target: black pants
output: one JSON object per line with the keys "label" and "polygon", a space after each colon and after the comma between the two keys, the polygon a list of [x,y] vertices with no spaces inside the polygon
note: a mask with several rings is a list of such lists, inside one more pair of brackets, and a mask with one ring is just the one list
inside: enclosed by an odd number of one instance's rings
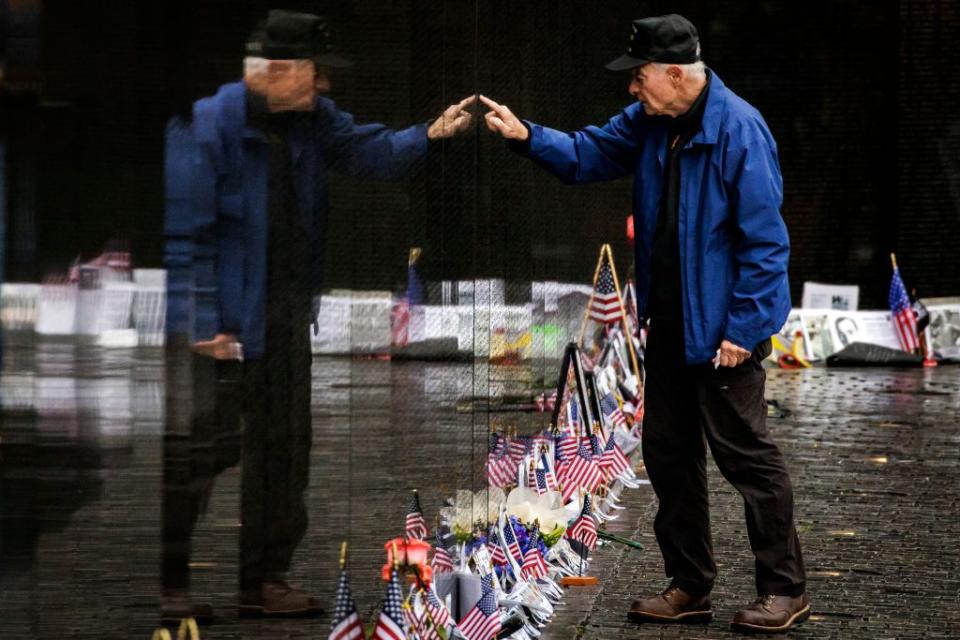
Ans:
{"label": "black pants", "polygon": [[239,462],[242,438],[237,396],[241,364],[234,361],[221,361],[192,353],[186,341],[171,337],[167,346],[167,385],[163,480],[162,585],[165,589],[188,591],[190,586],[189,562],[191,554],[191,539],[197,520],[205,510],[217,475]]}
{"label": "black pants", "polygon": [[755,556],[757,593],[795,596],[805,591],[805,573],[799,542],[793,522],[793,492],[782,453],[770,438],[766,425],[765,376],[761,361],[770,351],[769,341],[762,344],[747,361],[735,368],[714,369],[712,364],[685,366],[682,340],[666,322],[660,330],[652,323],[646,355],[645,417],[643,427],[643,459],[659,503],[654,528],[664,559],[666,575],[684,590],[699,595],[711,590],[717,571],[712,552],[704,439],[720,471],[743,497],[750,545]]}
{"label": "black pants", "polygon": [[289,568],[292,557],[307,529],[307,512],[304,496],[309,480],[309,457],[312,438],[311,408],[311,355],[308,330],[300,323],[296,329],[288,323],[268,322],[265,356],[244,362],[244,438],[241,511],[241,590],[258,590],[264,580],[281,580]]}

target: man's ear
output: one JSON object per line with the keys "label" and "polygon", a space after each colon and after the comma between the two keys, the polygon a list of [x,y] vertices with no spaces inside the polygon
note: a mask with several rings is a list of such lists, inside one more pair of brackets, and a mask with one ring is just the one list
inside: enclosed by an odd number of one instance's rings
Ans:
{"label": "man's ear", "polygon": [[667,67],[666,72],[675,86],[680,84],[683,76],[683,72],[680,67],[675,65],[670,65],[672,66]]}

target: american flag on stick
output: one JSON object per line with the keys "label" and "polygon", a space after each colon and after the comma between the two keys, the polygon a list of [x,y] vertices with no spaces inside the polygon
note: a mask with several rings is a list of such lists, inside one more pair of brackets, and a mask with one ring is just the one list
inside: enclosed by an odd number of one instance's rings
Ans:
{"label": "american flag on stick", "polygon": [[920,342],[917,329],[916,316],[910,303],[905,286],[902,280],[893,253],[891,257],[893,265],[893,272],[890,286],[888,302],[891,310],[893,324],[902,349],[908,352],[915,352],[920,346]]}
{"label": "american flag on stick", "polygon": [[594,320],[607,324],[612,324],[620,321],[622,317],[621,301],[617,293],[614,282],[613,273],[608,256],[604,255],[601,259],[601,263],[590,304],[589,317]]}
{"label": "american flag on stick", "polygon": [[374,632],[370,640],[406,640],[406,623],[403,608],[403,597],[396,567],[391,572],[391,578],[381,612]]}
{"label": "american flag on stick", "polygon": [[452,624],[452,617],[448,609],[438,597],[432,587],[427,590],[424,600],[426,611],[430,616],[424,615],[426,628],[422,634],[422,640],[441,640],[439,629],[443,629],[446,637],[449,637],[450,627]]}
{"label": "american flag on stick", "polygon": [[457,625],[461,633],[469,640],[490,640],[501,630],[501,623],[495,593],[492,584],[492,575],[488,574],[481,579],[482,587],[482,596],[477,603]]}
{"label": "american flag on stick", "polygon": [[549,568],[539,547],[539,530],[537,526],[529,539],[529,547],[525,553],[521,570],[524,577],[528,579],[539,579],[547,576]]}
{"label": "american flag on stick", "polygon": [[601,412],[616,426],[627,427],[627,421],[625,416],[615,397],[612,393],[607,393],[600,401]]}
{"label": "american flag on stick", "polygon": [[511,523],[508,518],[503,529],[503,540],[510,555],[515,561],[523,563],[523,555],[521,551]]}
{"label": "american flag on stick", "polygon": [[595,549],[598,536],[597,529],[590,504],[590,495],[585,495],[583,508],[580,515],[568,532],[567,537],[581,542],[591,551]]}
{"label": "american flag on stick", "polygon": [[562,496],[564,503],[568,502],[577,492],[581,488],[592,493],[603,481],[603,474],[598,465],[598,461],[594,460],[589,450],[581,445],[576,456],[571,463],[563,465],[559,473],[563,488]]}
{"label": "american flag on stick", "polygon": [[434,549],[434,552],[432,562],[432,567],[434,574],[452,572],[454,568],[453,558],[445,548],[439,546]]}
{"label": "american flag on stick", "polygon": [[630,468],[630,464],[628,460],[620,447],[616,442],[612,433],[600,458],[599,465],[605,476],[608,482],[622,474]]}
{"label": "american flag on stick", "polygon": [[414,490],[411,500],[410,506],[406,520],[405,531],[407,539],[416,539],[421,540],[426,537],[428,532],[420,504],[418,492]]}
{"label": "american flag on stick", "polygon": [[335,606],[331,623],[331,632],[327,640],[363,640],[365,636],[362,625],[349,585],[346,569],[341,569],[340,576],[335,598]]}

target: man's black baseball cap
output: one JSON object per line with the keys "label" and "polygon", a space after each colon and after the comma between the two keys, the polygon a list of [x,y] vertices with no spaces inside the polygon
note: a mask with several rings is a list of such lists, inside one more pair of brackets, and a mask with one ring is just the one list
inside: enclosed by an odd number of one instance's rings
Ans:
{"label": "man's black baseball cap", "polygon": [[327,20],[321,16],[305,13],[300,13],[283,10],[271,10],[266,20],[260,24],[248,40],[246,47],[246,55],[275,60],[312,59],[317,65],[331,67],[350,67],[353,63],[333,52],[334,47],[331,41]]}
{"label": "man's black baseball cap", "polygon": [[699,61],[699,39],[697,29],[689,20],[678,14],[664,15],[634,20],[626,54],[605,65],[608,70],[617,71],[626,70],[652,62],[679,64],[689,64]]}

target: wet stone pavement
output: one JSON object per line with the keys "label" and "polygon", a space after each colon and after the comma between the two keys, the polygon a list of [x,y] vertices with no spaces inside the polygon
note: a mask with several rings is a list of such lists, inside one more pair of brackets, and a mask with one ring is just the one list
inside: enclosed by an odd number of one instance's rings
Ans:
{"label": "wet stone pavement", "polygon": [[[158,621],[163,478],[164,397],[170,385],[159,350],[103,351],[74,343],[46,342],[6,350],[3,363],[0,467],[0,639],[149,638]],[[927,370],[847,370],[769,371],[768,398],[777,399],[789,415],[769,422],[786,455],[796,491],[796,518],[807,566],[814,616],[789,638],[960,638],[960,375],[955,367]],[[556,362],[541,361],[525,366],[319,358],[313,365],[313,441],[308,506],[311,525],[296,554],[290,580],[331,602],[340,540],[349,539],[353,590],[363,619],[372,622],[384,590],[377,577],[384,558],[382,543],[401,532],[410,489],[419,488],[427,520],[433,520],[443,498],[459,489],[482,487],[487,433],[492,428],[515,427],[526,433],[546,425],[547,416],[517,410],[517,403],[554,381]],[[637,638],[730,638],[729,622],[737,608],[753,599],[752,564],[740,500],[711,465],[713,533],[720,573],[714,594],[715,618],[708,627],[639,626],[626,622],[624,613],[634,596],[661,589],[665,582],[652,530],[655,501],[649,486],[625,494],[623,515],[607,528],[645,544],[643,552],[610,545],[596,553],[594,567],[600,586],[571,590],[543,640]],[[326,638],[329,620],[241,621],[236,614],[239,529],[240,469],[228,462],[204,480],[205,508],[192,536],[192,596],[214,606],[218,620],[202,634],[211,639]],[[210,442],[215,458],[225,439]]]}

